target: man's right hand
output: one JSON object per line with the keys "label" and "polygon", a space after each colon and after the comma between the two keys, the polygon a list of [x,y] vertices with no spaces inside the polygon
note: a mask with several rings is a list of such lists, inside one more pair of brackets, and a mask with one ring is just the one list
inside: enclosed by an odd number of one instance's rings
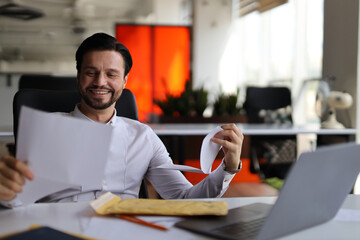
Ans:
{"label": "man's right hand", "polygon": [[31,180],[34,178],[34,174],[28,167],[25,163],[11,156],[3,156],[0,161],[0,200],[9,201],[13,199],[18,193],[22,192],[22,187],[25,183],[26,179]]}

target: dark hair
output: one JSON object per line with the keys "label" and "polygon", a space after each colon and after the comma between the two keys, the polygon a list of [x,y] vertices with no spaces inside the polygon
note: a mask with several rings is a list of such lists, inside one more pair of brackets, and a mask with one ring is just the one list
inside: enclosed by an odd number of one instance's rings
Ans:
{"label": "dark hair", "polygon": [[119,42],[113,37],[105,33],[96,33],[91,36],[85,39],[81,44],[77,50],[75,55],[76,61],[76,69],[80,72],[84,55],[89,52],[99,50],[97,51],[111,50],[115,50],[121,54],[124,60],[125,66],[125,76],[128,74],[132,66],[132,59],[131,55],[129,51],[123,44]]}

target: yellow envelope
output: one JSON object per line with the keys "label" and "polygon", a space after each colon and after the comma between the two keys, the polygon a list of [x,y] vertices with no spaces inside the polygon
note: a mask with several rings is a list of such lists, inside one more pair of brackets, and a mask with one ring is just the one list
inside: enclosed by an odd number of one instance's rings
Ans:
{"label": "yellow envelope", "polygon": [[228,206],[226,202],[222,201],[203,201],[173,200],[151,199],[123,199],[109,192],[107,192],[95,200],[90,203],[93,209],[100,215],[115,214],[142,215],[160,215],[183,216],[208,215],[227,215],[228,211]]}

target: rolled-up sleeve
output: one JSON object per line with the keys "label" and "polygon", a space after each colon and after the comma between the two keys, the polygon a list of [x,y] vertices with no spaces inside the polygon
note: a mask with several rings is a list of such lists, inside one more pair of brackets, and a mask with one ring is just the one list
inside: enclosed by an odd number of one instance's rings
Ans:
{"label": "rolled-up sleeve", "polygon": [[166,164],[171,164],[173,163],[164,145],[155,133],[151,131],[149,134],[149,142],[151,142],[153,149],[153,156],[150,162],[149,168],[146,176],[156,190],[162,198],[167,199],[196,198],[208,198],[221,197],[227,190],[231,181],[235,175],[227,172],[224,169],[224,162],[217,168],[199,183],[195,185],[191,184],[180,171],[176,170],[162,169],[156,167]]}

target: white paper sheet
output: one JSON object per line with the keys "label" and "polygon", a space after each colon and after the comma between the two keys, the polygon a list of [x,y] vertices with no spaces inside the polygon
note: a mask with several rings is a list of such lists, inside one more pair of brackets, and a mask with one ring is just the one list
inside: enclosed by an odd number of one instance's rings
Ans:
{"label": "white paper sheet", "polygon": [[[182,219],[173,217],[163,217],[163,219],[160,217],[142,217],[136,216],[143,220],[161,225],[169,228],[169,231],[164,231],[123,220],[118,218],[108,217],[92,217],[88,219],[81,219],[80,223],[82,230],[83,235],[106,240],[129,239],[135,240],[139,239],[156,240],[162,239],[181,240],[194,239],[194,235],[192,233],[171,226]],[[202,237],[196,237],[196,239],[202,239]]]}
{"label": "white paper sheet", "polygon": [[222,127],[218,126],[214,129],[208,134],[206,136],[203,140],[201,148],[200,159],[200,163],[201,169],[200,169],[193,167],[182,165],[173,164],[169,165],[163,165],[157,167],[166,169],[175,170],[187,171],[191,172],[204,173],[208,174],[211,172],[213,163],[219,151],[222,147],[219,145],[211,141],[211,138],[215,136],[218,132],[222,131]]}
{"label": "white paper sheet", "polygon": [[104,171],[112,133],[112,127],[104,124],[87,121],[72,117],[59,114],[51,114],[43,112],[26,107],[22,107],[19,124],[17,142],[17,158],[23,161],[27,161],[30,168],[34,173],[35,177],[33,181],[27,182],[23,189],[22,193],[18,195],[23,204],[28,204],[48,195],[69,188],[78,188],[84,191],[100,189],[104,178]]}

